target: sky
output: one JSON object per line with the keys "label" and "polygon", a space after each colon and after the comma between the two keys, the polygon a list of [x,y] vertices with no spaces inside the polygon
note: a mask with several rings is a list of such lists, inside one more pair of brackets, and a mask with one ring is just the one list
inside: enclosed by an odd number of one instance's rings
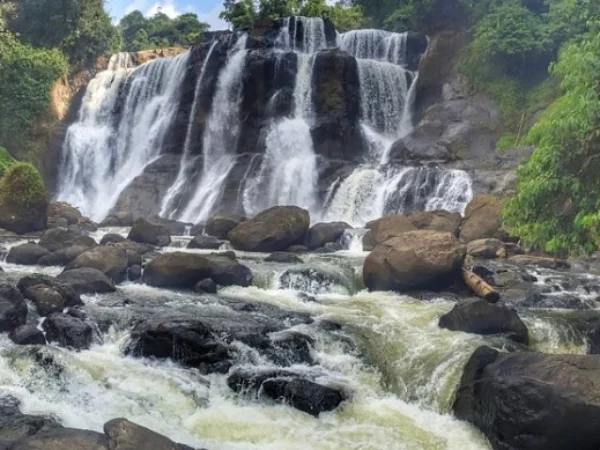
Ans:
{"label": "sky", "polygon": [[148,15],[153,15],[161,8],[162,12],[172,17],[187,12],[192,12],[197,14],[201,22],[205,22],[211,24],[211,30],[227,29],[227,24],[219,18],[219,14],[222,10],[222,0],[106,0],[107,8],[113,18],[114,21],[118,21],[123,15],[135,10],[139,10]]}

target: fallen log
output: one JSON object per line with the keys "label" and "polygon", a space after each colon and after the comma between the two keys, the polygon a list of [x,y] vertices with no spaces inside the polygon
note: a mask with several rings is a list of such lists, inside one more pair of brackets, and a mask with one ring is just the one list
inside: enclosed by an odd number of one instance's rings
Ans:
{"label": "fallen log", "polygon": [[500,298],[500,294],[480,277],[465,267],[462,267],[462,276],[463,280],[468,287],[479,297],[484,299],[490,303],[494,303],[498,302]]}

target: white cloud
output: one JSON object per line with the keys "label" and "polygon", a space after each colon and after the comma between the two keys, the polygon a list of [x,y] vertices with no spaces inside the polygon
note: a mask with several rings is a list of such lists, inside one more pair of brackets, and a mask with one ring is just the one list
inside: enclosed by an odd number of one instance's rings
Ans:
{"label": "white cloud", "polygon": [[143,11],[147,6],[148,2],[147,0],[135,0],[129,4],[125,9],[125,15],[137,10]]}
{"label": "white cloud", "polygon": [[157,1],[147,10],[146,15],[151,17],[155,15],[160,12],[172,18],[176,17],[182,13],[178,10],[173,0],[167,0],[165,1]]}

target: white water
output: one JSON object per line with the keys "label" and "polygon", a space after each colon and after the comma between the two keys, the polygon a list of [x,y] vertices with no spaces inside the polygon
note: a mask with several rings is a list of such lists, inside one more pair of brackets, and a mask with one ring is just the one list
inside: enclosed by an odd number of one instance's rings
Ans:
{"label": "white water", "polygon": [[247,35],[243,34],[238,40],[232,50],[227,63],[220,74],[211,110],[204,133],[203,144],[203,168],[192,198],[177,218],[182,221],[198,223],[206,219],[220,199],[225,182],[235,163],[235,155],[240,123],[239,108],[242,96],[242,86],[241,77],[245,64],[247,52],[246,47]]}
{"label": "white water", "polygon": [[[79,208],[83,214],[96,221],[101,221],[116,203],[121,193],[159,154],[164,140],[177,111],[179,100],[179,91],[187,68],[190,52],[171,58],[163,58],[149,62],[133,70],[130,56],[126,53],[112,56],[108,69],[98,74],[88,85],[77,122],[71,125],[67,131],[62,154],[57,200],[65,201]],[[115,116],[115,109],[124,92],[126,97],[119,116]]]}
{"label": "white water", "polygon": [[201,68],[196,84],[193,103],[186,132],[186,137],[179,171],[176,179],[165,195],[163,199],[159,216],[164,217],[173,218],[177,211],[177,202],[182,194],[191,175],[193,164],[189,154],[192,141],[193,130],[201,95],[206,69],[218,41],[214,40],[206,56]]}
{"label": "white water", "polygon": [[282,49],[312,54],[328,47],[325,32],[325,25],[323,19],[314,17],[293,16],[285,19],[280,34],[277,39],[277,46]]}

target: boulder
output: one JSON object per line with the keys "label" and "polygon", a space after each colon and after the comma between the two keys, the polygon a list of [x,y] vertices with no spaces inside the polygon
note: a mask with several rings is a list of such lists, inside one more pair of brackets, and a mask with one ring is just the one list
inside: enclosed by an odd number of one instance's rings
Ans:
{"label": "boulder", "polygon": [[111,245],[109,246],[99,246],[86,251],[80,255],[67,265],[66,270],[82,268],[91,268],[99,270],[115,282],[119,283],[125,280],[126,276],[126,271],[129,264],[126,249],[117,245]]}
{"label": "boulder", "polygon": [[81,213],[78,209],[73,207],[65,202],[55,201],[57,202],[51,202],[48,207],[48,223],[55,223],[59,220],[65,220],[67,225],[77,224],[83,217]]}
{"label": "boulder", "polygon": [[377,244],[374,237],[373,232],[369,229],[365,234],[363,237],[362,241],[363,251],[369,251],[369,252],[373,250]]}
{"label": "boulder", "polygon": [[82,245],[73,245],[71,246],[51,253],[47,255],[42,257],[38,262],[39,265],[46,266],[65,266],[72,262],[76,258],[83,253],[94,246]]}
{"label": "boulder", "polygon": [[43,332],[36,327],[31,325],[24,325],[12,330],[9,334],[9,338],[15,343],[19,345],[45,345],[46,341]]}
{"label": "boulder", "polygon": [[302,243],[309,228],[310,218],[308,211],[294,206],[283,206],[271,208],[262,212],[252,219],[240,224],[229,233],[229,238],[232,245],[236,250],[263,252],[283,251],[292,245]]}
{"label": "boulder", "polygon": [[451,233],[418,230],[405,232],[396,237],[391,238],[380,244],[369,254],[364,263],[363,270],[363,279],[366,287],[370,290],[407,290],[416,289],[439,290],[451,283],[459,274],[465,255],[465,248]]}
{"label": "boulder", "polygon": [[206,279],[199,282],[195,285],[194,290],[197,293],[216,294],[217,292],[217,284],[211,279]]}
{"label": "boulder", "polygon": [[12,296],[3,294],[0,298],[0,332],[8,332],[13,330],[26,323],[27,312],[28,312],[26,303],[20,293],[17,295]]}
{"label": "boulder", "polygon": [[472,241],[467,244],[467,255],[477,258],[481,258],[492,259],[506,256],[506,250],[503,242],[498,239],[489,238],[485,239],[480,239]]}
{"label": "boulder", "polygon": [[159,246],[168,246],[171,242],[171,236],[169,231],[165,226],[151,223],[144,219],[138,219],[134,224],[128,236],[128,239],[136,242],[149,244]]}
{"label": "boulder", "polygon": [[439,321],[439,326],[446,329],[484,335],[499,334],[505,334],[511,339],[519,343],[527,345],[529,341],[528,329],[522,321],[515,310],[500,304],[492,304],[485,300],[479,299],[477,300],[469,300],[456,304],[450,312],[442,316]]}
{"label": "boulder", "polygon": [[30,300],[35,304],[38,314],[43,317],[57,312],[61,312],[66,306],[65,298],[63,296],[58,290],[51,286],[41,284],[26,287],[23,293],[25,297]]}
{"label": "boulder", "polygon": [[463,221],[461,225],[460,236],[461,241],[467,243],[475,240],[487,238],[494,238],[498,236],[502,225],[501,216],[501,209],[502,205],[500,199],[490,195],[485,194],[477,196],[467,205]]}
{"label": "boulder", "polygon": [[72,348],[78,350],[87,349],[91,346],[93,335],[92,327],[81,319],[68,314],[54,313],[46,318],[42,325],[45,332],[48,342],[57,342],[61,347]]}
{"label": "boulder", "polygon": [[145,267],[143,281],[149,285],[159,287],[192,288],[200,281],[209,278],[219,285],[228,286],[234,284],[248,287],[252,281],[252,273],[247,267],[239,264],[236,260],[223,256],[208,255],[207,256],[181,252],[160,254]]}
{"label": "boulder", "polygon": [[335,242],[340,238],[346,229],[352,228],[350,225],[344,222],[333,222],[329,223],[317,223],[309,229],[305,242],[307,247],[311,250],[326,246],[324,244]]}
{"label": "boulder", "polygon": [[116,243],[125,242],[126,238],[119,234],[113,233],[108,233],[102,237],[101,242],[100,240],[100,245],[106,245]]}
{"label": "boulder", "polygon": [[25,298],[34,302],[36,297],[29,295],[38,291],[37,290],[31,291],[31,289],[37,286],[46,286],[52,291],[59,293],[62,298],[66,307],[84,305],[79,295],[72,287],[68,286],[53,278],[40,274],[32,274],[24,277],[20,279],[17,286],[20,292]]}
{"label": "boulder", "polygon": [[419,212],[411,214],[407,217],[417,229],[438,231],[451,233],[456,236],[458,235],[462,218],[460,214],[448,212],[448,211],[441,210],[439,211]]}
{"label": "boulder", "polygon": [[514,255],[509,258],[509,261],[522,266],[536,266],[548,269],[566,269],[570,268],[569,261],[550,257],[542,257],[530,255]]}
{"label": "boulder", "polygon": [[127,276],[129,281],[137,281],[141,279],[143,274],[142,267],[139,265],[134,265],[130,267],[129,267],[127,272]]}
{"label": "boulder", "polygon": [[20,440],[9,447],[12,450],[109,450],[108,443],[108,439],[102,434],[91,431],[66,428],[56,428],[51,430],[38,433]]}
{"label": "boulder", "polygon": [[215,237],[201,234],[199,234],[192,239],[189,243],[187,247],[189,249],[212,249],[216,250],[220,249],[223,243],[222,241]]}
{"label": "boulder", "polygon": [[46,231],[41,238],[39,242],[39,245],[47,249],[51,252],[62,250],[72,246],[78,246],[90,248],[94,247],[97,245],[95,241],[92,237],[81,235],[83,234],[62,228],[55,228]]}
{"label": "boulder", "polygon": [[270,255],[263,260],[266,262],[270,262],[290,264],[296,264],[303,263],[303,260],[297,256],[293,253],[289,252],[275,252]]}
{"label": "boulder", "polygon": [[597,430],[600,419],[600,356],[578,355],[553,355],[529,352],[525,353],[500,353],[488,347],[480,347],[473,354],[465,367],[453,408],[454,412],[459,419],[469,421],[480,429],[489,439],[495,450],[540,450],[595,449],[600,447],[600,435]]}
{"label": "boulder", "polygon": [[206,224],[204,231],[206,235],[214,237],[218,239],[224,240],[228,239],[229,232],[239,225],[243,221],[233,217],[225,216],[221,215],[217,215],[209,219]]}
{"label": "boulder", "polygon": [[28,243],[13,247],[9,251],[6,260],[9,263],[27,265],[36,265],[40,259],[50,253],[47,249],[37,244],[32,243]]}
{"label": "boulder", "polygon": [[65,271],[58,275],[56,279],[61,282],[72,287],[78,294],[97,294],[115,292],[116,288],[112,280],[109,278],[102,272],[96,269],[88,267],[82,267],[84,268],[73,269]]}
{"label": "boulder", "polygon": [[[370,227],[370,235],[369,239],[372,239],[372,243],[375,245],[380,244],[393,237],[397,237],[406,232],[417,230],[414,224],[406,216],[398,215],[391,215],[393,216],[384,217],[373,222]],[[364,238],[363,236],[363,246],[364,244]]]}
{"label": "boulder", "polygon": [[128,227],[133,226],[134,222],[134,217],[132,213],[124,211],[119,211],[106,217],[100,225],[102,227]]}
{"label": "boulder", "polygon": [[320,413],[332,411],[338,407],[344,400],[343,394],[338,390],[303,379],[299,378],[291,379],[270,379],[265,381],[262,385],[263,390],[266,395],[277,401],[282,401],[299,410],[314,416],[319,416]]}
{"label": "boulder", "polygon": [[109,450],[194,450],[191,448],[182,444],[178,444],[163,436],[151,430],[121,418],[112,420],[108,422],[104,425],[104,432],[109,439]]}

